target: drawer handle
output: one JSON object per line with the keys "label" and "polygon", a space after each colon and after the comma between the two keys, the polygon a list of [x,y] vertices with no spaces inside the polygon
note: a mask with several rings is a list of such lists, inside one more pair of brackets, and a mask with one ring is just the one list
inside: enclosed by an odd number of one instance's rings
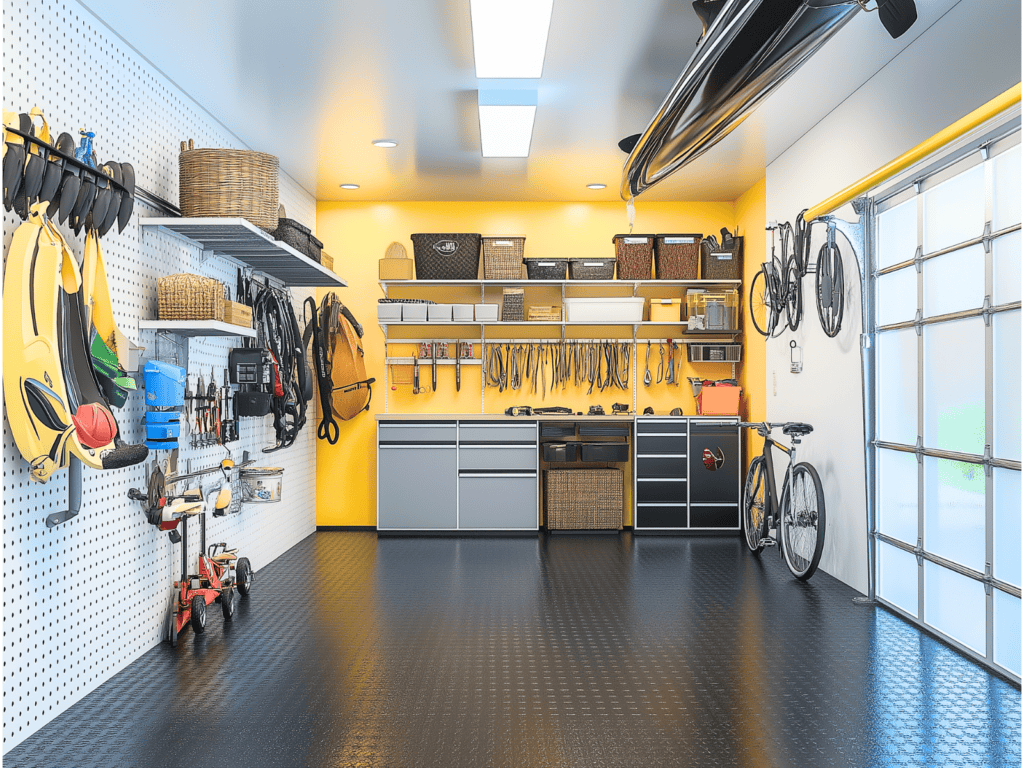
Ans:
{"label": "drawer handle", "polygon": [[519,478],[528,479],[537,477],[536,472],[530,473],[504,472],[475,472],[467,473],[459,472],[460,479],[471,478]]}
{"label": "drawer handle", "polygon": [[637,482],[677,482],[682,483],[686,482],[686,478],[637,478]]}
{"label": "drawer handle", "polygon": [[398,449],[450,449],[454,450],[457,446],[453,443],[447,444],[409,443],[396,444],[394,443],[386,444],[382,443],[379,447],[383,450]]}
{"label": "drawer handle", "polygon": [[636,458],[652,459],[675,458],[686,458],[686,454],[637,454]]}

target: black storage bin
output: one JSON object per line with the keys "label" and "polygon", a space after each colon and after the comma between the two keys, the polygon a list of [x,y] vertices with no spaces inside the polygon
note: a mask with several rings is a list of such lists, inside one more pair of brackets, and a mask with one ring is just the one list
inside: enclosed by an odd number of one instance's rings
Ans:
{"label": "black storage bin", "polygon": [[277,229],[272,233],[273,238],[286,244],[317,262],[321,263],[321,254],[323,243],[313,236],[310,229],[299,222],[288,218],[280,218]]}
{"label": "black storage bin", "polygon": [[476,280],[479,273],[481,238],[480,233],[420,233],[411,235],[414,251],[416,278],[420,280]]}
{"label": "black storage bin", "polygon": [[574,442],[569,442],[565,443],[543,443],[543,452],[544,460],[548,462],[575,462],[577,459],[577,448],[578,444]]}
{"label": "black storage bin", "polygon": [[551,424],[542,422],[540,426],[540,437],[573,437],[575,434],[575,424]]}
{"label": "black storage bin", "polygon": [[628,436],[630,429],[628,425],[624,425],[603,423],[582,423],[579,428],[581,436],[610,436],[623,437]]}
{"label": "black storage bin", "polygon": [[599,443],[581,443],[581,462],[628,462],[628,443],[601,442]]}
{"label": "black storage bin", "polygon": [[615,268],[615,258],[574,258],[569,260],[569,278],[573,280],[610,280],[614,278]]}
{"label": "black storage bin", "polygon": [[533,280],[565,280],[568,260],[563,258],[527,258],[522,261],[526,265],[528,279]]}

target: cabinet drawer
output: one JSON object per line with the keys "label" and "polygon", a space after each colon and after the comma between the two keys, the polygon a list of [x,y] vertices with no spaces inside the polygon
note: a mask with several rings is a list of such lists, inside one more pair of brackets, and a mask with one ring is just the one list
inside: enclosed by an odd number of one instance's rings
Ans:
{"label": "cabinet drawer", "polygon": [[537,444],[537,433],[536,422],[528,422],[512,424],[484,422],[475,423],[462,421],[459,425],[459,441],[461,445],[474,444],[495,444],[526,443]]}
{"label": "cabinet drawer", "polygon": [[687,469],[686,456],[650,456],[638,455],[636,473],[638,478],[685,478]]}
{"label": "cabinet drawer", "polygon": [[736,530],[740,529],[740,521],[739,506],[690,505],[690,528],[715,528]]}
{"label": "cabinet drawer", "polygon": [[638,434],[636,438],[636,451],[637,455],[654,454],[687,454],[687,438],[685,434],[679,435],[652,435]]}
{"label": "cabinet drawer", "polygon": [[538,457],[536,446],[486,446],[482,445],[468,447],[462,446],[459,450],[459,470],[536,470]]}
{"label": "cabinet drawer", "polygon": [[483,530],[538,529],[538,490],[536,473],[516,475],[496,476],[459,474],[459,530]]}
{"label": "cabinet drawer", "polygon": [[408,444],[413,443],[443,445],[454,445],[456,440],[456,422],[383,422],[379,424],[378,438],[381,444]]}
{"label": "cabinet drawer", "polygon": [[685,479],[666,480],[660,479],[656,480],[637,478],[636,487],[637,503],[650,502],[659,502],[663,503],[676,502],[686,505],[687,500],[687,484]]}
{"label": "cabinet drawer", "polygon": [[660,434],[670,433],[687,434],[687,422],[683,419],[668,419],[664,420],[644,419],[637,419],[636,426],[637,434]]}
{"label": "cabinet drawer", "polygon": [[635,528],[642,529],[666,528],[685,529],[688,525],[687,508],[685,504],[673,505],[650,505],[638,504],[636,510]]}
{"label": "cabinet drawer", "polygon": [[381,446],[378,456],[378,498],[377,525],[379,530],[454,530],[457,526],[457,485],[456,450],[454,446],[441,448],[388,446]]}

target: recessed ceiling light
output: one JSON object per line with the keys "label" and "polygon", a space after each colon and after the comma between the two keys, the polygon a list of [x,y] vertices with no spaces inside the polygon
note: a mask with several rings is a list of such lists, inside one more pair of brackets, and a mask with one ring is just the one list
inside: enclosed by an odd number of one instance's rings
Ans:
{"label": "recessed ceiling light", "polygon": [[479,90],[478,95],[478,106],[481,137],[481,153],[483,157],[527,157],[529,154],[536,111],[537,95],[535,90]]}
{"label": "recessed ceiling light", "polygon": [[392,148],[398,146],[398,142],[394,140],[388,139],[379,139],[372,142],[373,146],[384,148]]}
{"label": "recessed ceiling light", "polygon": [[587,188],[593,190],[600,190],[606,188],[606,184],[596,183],[591,184],[586,184]]}
{"label": "recessed ceiling light", "polygon": [[359,185],[355,184],[340,184],[340,188],[348,190],[354,190],[359,189]]}
{"label": "recessed ceiling light", "polygon": [[470,0],[470,5],[476,74],[477,78],[541,78],[552,11],[553,0],[518,0],[511,2],[504,0]]}

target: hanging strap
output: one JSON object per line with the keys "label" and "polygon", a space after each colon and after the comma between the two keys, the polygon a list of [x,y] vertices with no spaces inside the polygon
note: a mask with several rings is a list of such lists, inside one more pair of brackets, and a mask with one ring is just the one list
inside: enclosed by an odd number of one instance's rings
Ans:
{"label": "hanging strap", "polygon": [[[318,320],[318,309],[314,298],[309,297],[305,300],[304,309],[304,315],[307,311],[310,316],[307,322],[307,335],[312,338],[314,361],[314,368],[316,375],[321,408],[321,419],[316,436],[332,445],[336,444],[339,438],[339,428],[333,414],[331,399],[333,385],[330,368],[323,342],[322,333]],[[325,297],[324,307],[328,299]]]}

